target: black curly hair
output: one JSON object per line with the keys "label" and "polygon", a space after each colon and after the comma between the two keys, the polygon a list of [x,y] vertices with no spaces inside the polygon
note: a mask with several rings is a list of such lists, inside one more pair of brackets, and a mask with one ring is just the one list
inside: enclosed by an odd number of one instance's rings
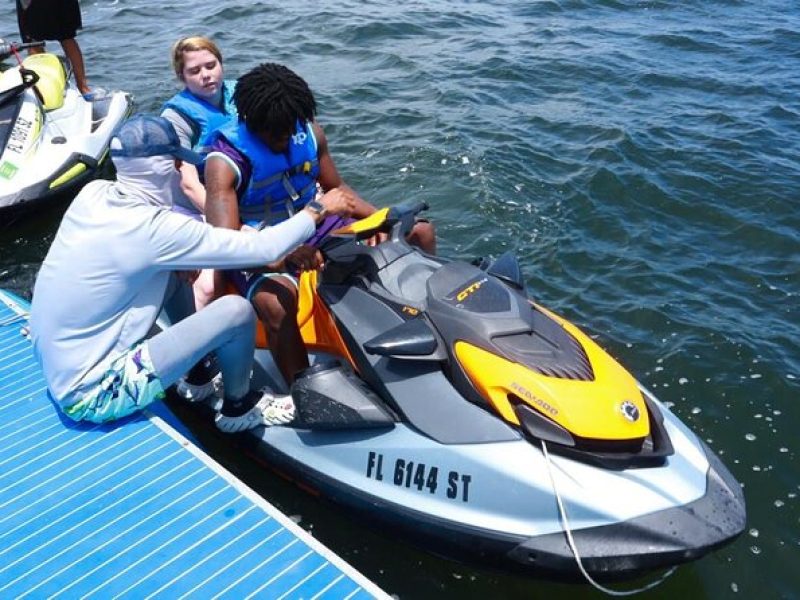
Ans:
{"label": "black curly hair", "polygon": [[316,113],[316,104],[313,94],[305,81],[286,66],[274,63],[262,63],[240,77],[237,82],[233,98],[241,121],[254,133],[270,132],[280,134],[294,131],[297,121],[312,121]]}

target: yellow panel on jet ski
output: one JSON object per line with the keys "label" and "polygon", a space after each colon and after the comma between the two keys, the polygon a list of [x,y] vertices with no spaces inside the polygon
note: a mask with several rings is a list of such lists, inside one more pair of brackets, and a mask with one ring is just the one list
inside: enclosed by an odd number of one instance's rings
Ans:
{"label": "yellow panel on jet ski", "polygon": [[28,56],[23,61],[22,66],[37,73],[39,80],[35,86],[42,99],[45,110],[52,110],[60,108],[64,102],[64,94],[66,86],[66,72],[59,58],[52,54],[42,53]]}
{"label": "yellow panel on jet ski", "polygon": [[455,354],[475,387],[494,407],[505,420],[518,425],[519,421],[508,395],[512,395],[577,436],[584,438],[604,440],[623,440],[643,438],[649,434],[649,422],[646,406],[636,383],[631,375],[579,330],[570,324],[568,330],[584,348],[594,371],[595,380],[587,381],[548,376],[537,372],[524,365],[513,362],[465,342],[455,343]]}
{"label": "yellow panel on jet ski", "polygon": [[87,165],[81,162],[80,161],[52,182],[49,186],[50,190],[56,188],[71,180],[75,177],[86,171]]}
{"label": "yellow panel on jet ski", "polygon": [[346,236],[362,234],[368,232],[372,233],[383,225],[389,212],[389,208],[383,208],[368,216],[343,227],[334,230],[331,234],[338,236]]}
{"label": "yellow panel on jet ski", "polygon": [[[304,342],[307,348],[325,352],[346,359],[357,373],[358,369],[329,311],[316,293],[319,272],[314,270],[302,272],[298,278],[298,299],[297,322]],[[256,347],[261,348],[269,348],[268,335],[260,319],[257,324],[256,335]],[[229,293],[236,293],[235,287],[229,286]]]}

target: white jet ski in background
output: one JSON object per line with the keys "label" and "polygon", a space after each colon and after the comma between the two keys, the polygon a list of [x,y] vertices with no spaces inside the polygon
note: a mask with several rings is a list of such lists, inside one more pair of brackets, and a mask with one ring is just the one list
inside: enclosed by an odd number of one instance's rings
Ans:
{"label": "white jet ski in background", "polygon": [[58,56],[48,53],[30,55],[20,61],[18,51],[35,46],[44,46],[43,42],[17,45],[0,41],[0,61],[15,55],[20,64],[0,73],[0,226],[9,224],[31,209],[56,198],[63,198],[70,192],[74,192],[96,175],[106,157],[111,136],[117,125],[127,117],[132,107],[132,98],[126,92],[114,91],[94,100],[86,100],[70,81],[65,62]]}

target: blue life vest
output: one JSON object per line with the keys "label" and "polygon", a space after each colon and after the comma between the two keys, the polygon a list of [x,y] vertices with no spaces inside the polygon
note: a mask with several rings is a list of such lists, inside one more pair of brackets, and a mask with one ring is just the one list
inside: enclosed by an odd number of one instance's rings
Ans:
{"label": "blue life vest", "polygon": [[298,123],[285,152],[280,154],[273,153],[269,147],[249,131],[243,122],[232,122],[219,130],[213,138],[223,137],[249,161],[252,173],[246,189],[239,199],[240,222],[257,227],[275,224],[287,219],[305,206],[316,194],[319,165],[316,139],[310,122]]}
{"label": "blue life vest", "polygon": [[237,110],[233,101],[233,97],[236,81],[224,81],[222,86],[223,100],[222,110],[185,89],[171,98],[165,103],[164,108],[173,109],[186,119],[193,130],[193,150],[202,154],[207,154],[209,150],[209,144],[212,133],[229,122],[235,122],[237,117]]}

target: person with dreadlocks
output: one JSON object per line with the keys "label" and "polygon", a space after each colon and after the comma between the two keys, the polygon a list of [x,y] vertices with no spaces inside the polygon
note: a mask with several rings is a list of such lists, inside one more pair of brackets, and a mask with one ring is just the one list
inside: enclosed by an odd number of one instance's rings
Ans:
{"label": "person with dreadlocks", "polygon": [[[317,110],[315,98],[308,85],[302,78],[285,66],[264,62],[238,79],[234,96],[239,121],[230,123],[214,134],[205,167],[207,221],[214,226],[238,229],[244,225],[258,229],[278,224],[303,208],[320,212],[324,218],[310,238],[282,261],[253,271],[225,274],[243,295],[251,301],[267,332],[270,351],[287,384],[291,385],[297,372],[309,366],[308,356],[296,320],[298,294],[295,280],[287,271],[287,266],[295,266],[299,271],[321,267],[322,258],[316,246],[326,234],[345,223],[340,217],[328,216],[316,200],[318,193],[338,189],[345,190],[354,200],[353,218],[363,218],[375,212],[375,208],[360,197],[342,180],[331,155],[323,129],[315,120]],[[435,252],[435,234],[431,223],[419,222],[409,236],[409,240],[431,254]],[[225,284],[218,277],[217,290]]]}

